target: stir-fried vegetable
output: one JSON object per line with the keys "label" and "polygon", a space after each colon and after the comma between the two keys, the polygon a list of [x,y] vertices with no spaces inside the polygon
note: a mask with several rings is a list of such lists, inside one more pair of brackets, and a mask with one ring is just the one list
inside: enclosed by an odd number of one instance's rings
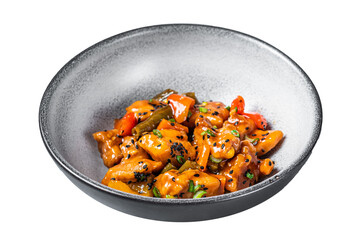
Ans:
{"label": "stir-fried vegetable", "polygon": [[115,121],[114,129],[108,131],[104,130],[93,134],[104,162],[109,169],[103,179],[102,184],[121,191],[149,197],[173,199],[209,197],[239,190],[256,184],[262,176],[270,175],[275,166],[275,162],[268,158],[262,160],[262,156],[270,152],[283,139],[283,133],[278,130],[267,130],[267,121],[260,113],[245,113],[245,100],[240,96],[234,99],[229,107],[220,102],[208,101],[199,102],[193,92],[179,94],[172,89],[168,89],[148,100],[141,100],[134,102],[126,108],[127,112],[122,118]]}
{"label": "stir-fried vegetable", "polygon": [[132,112],[127,112],[124,117],[120,119],[115,121],[114,128],[117,129],[118,129],[118,134],[121,136],[127,136],[131,135],[132,129],[136,126],[137,122],[137,120],[134,113]]}

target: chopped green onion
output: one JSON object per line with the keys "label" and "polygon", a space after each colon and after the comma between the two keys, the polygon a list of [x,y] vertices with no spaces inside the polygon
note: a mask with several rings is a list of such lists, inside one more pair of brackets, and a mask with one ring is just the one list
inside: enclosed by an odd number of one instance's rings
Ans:
{"label": "chopped green onion", "polygon": [[178,163],[182,165],[184,162],[183,163],[184,157],[179,155],[175,157],[177,158],[175,159],[179,162]]}
{"label": "chopped green onion", "polygon": [[254,176],[255,175],[249,172],[247,172],[246,175],[247,178],[252,179]]}
{"label": "chopped green onion", "polygon": [[229,112],[230,110],[230,106],[227,106],[226,108]]}
{"label": "chopped green onion", "polygon": [[169,121],[174,123],[175,121],[173,118],[171,119],[169,119]]}
{"label": "chopped green onion", "polygon": [[202,106],[206,106],[207,104],[207,102],[202,102]]}
{"label": "chopped green onion", "polygon": [[258,144],[259,140],[259,138],[253,139],[246,136],[245,135],[245,139],[251,142],[254,146]]}
{"label": "chopped green onion", "polygon": [[204,107],[199,107],[199,111],[203,113],[207,113],[208,111],[208,109]]}
{"label": "chopped green onion", "polygon": [[155,186],[153,189],[153,192],[154,196],[160,198],[161,196],[161,195],[159,191]]}
{"label": "chopped green onion", "polygon": [[188,191],[190,192],[194,192],[192,193],[196,192],[194,190],[194,184],[193,180],[190,180],[189,183],[189,187]]}
{"label": "chopped green onion", "polygon": [[208,134],[213,137],[217,136],[210,130],[208,128],[207,130],[202,132],[201,134],[202,136],[206,134]]}
{"label": "chopped green onion", "polygon": [[194,188],[194,192],[197,192],[201,187],[201,185],[197,184]]}
{"label": "chopped green onion", "polygon": [[231,134],[237,137],[240,137],[240,135],[238,131],[237,130],[233,130],[232,129]]}
{"label": "chopped green onion", "polygon": [[201,198],[204,194],[208,193],[207,192],[203,190],[199,190],[201,191],[197,191],[194,195],[193,197],[194,199]]}
{"label": "chopped green onion", "polygon": [[178,198],[176,196],[166,195],[166,198],[171,199]]}
{"label": "chopped green onion", "polygon": [[153,99],[149,99],[149,102],[152,103]]}
{"label": "chopped green onion", "polygon": [[236,114],[238,111],[238,107],[235,107]]}
{"label": "chopped green onion", "polygon": [[215,125],[212,127],[215,129],[217,129],[217,126]]}
{"label": "chopped green onion", "polygon": [[221,162],[222,160],[223,159],[218,159],[214,157],[211,155],[209,156],[211,157],[209,157],[211,161],[217,164]]}
{"label": "chopped green onion", "polygon": [[157,129],[153,129],[153,134],[159,137],[160,138],[162,138],[162,136],[161,132]]}
{"label": "chopped green onion", "polygon": [[190,111],[188,111],[188,113],[187,117],[190,118],[192,116],[192,112]]}

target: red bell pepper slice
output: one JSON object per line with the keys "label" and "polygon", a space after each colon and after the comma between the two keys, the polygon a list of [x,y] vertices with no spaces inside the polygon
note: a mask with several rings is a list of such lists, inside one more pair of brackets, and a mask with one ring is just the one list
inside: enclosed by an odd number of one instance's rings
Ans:
{"label": "red bell pepper slice", "polygon": [[231,106],[231,110],[237,108],[237,112],[238,114],[242,114],[244,113],[245,103],[245,102],[242,96],[237,96],[237,98],[233,100]]}
{"label": "red bell pepper slice", "polygon": [[176,122],[181,123],[185,121],[186,121],[188,114],[189,110],[194,106],[195,102],[195,100],[189,97],[176,94],[172,94],[167,98],[168,102],[172,109],[174,117],[176,121]]}
{"label": "red bell pepper slice", "polygon": [[257,113],[245,113],[241,114],[244,115],[248,117],[253,120],[255,124],[258,129],[266,130],[267,126],[267,122],[265,118],[261,114]]}
{"label": "red bell pepper slice", "polygon": [[116,120],[114,124],[114,128],[119,130],[119,133],[117,133],[121,136],[130,136],[132,128],[134,128],[137,124],[137,120],[134,112],[127,112],[123,118]]}

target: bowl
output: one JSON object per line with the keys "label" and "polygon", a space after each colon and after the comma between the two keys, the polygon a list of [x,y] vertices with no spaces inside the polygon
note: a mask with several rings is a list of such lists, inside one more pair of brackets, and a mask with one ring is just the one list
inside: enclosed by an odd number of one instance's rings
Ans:
{"label": "bowl", "polygon": [[[263,41],[249,35],[231,30],[212,26],[183,24],[172,24],[146,27],[119,34],[104,40],[88,48],[69,61],[55,76],[46,89],[40,104],[39,119],[41,135],[47,150],[57,165],[74,184],[87,194],[105,205],[126,213],[144,218],[169,221],[197,221],[222,217],[248,209],[266,200],[281,190],[297,173],[309,157],[320,135],[322,120],[322,110],[319,96],[311,80],[299,66],[282,52]],[[147,99],[167,88],[171,88],[181,92],[194,91],[200,100],[219,100],[229,105],[236,95],[242,95],[246,101],[246,110],[261,112],[270,123],[271,128],[282,130],[285,135],[284,141],[269,155],[276,163],[274,171],[260,182],[248,188],[235,192],[222,195],[198,199],[164,199],[144,197],[121,192],[103,185],[100,182],[107,170],[102,161],[92,134],[97,131],[113,128],[113,119],[123,116],[126,107],[136,100]]]}

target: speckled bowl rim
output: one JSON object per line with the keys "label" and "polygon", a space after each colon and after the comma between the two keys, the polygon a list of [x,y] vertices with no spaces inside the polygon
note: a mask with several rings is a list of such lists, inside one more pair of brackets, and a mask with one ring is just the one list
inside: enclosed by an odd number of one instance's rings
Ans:
{"label": "speckled bowl rim", "polygon": [[[60,166],[74,177],[86,184],[94,188],[122,198],[130,199],[141,202],[158,203],[169,205],[189,204],[193,205],[200,204],[209,204],[222,201],[225,201],[241,197],[266,188],[279,181],[286,176],[294,169],[303,164],[307,160],[313,149],[320,135],[322,126],[322,104],[318,93],[313,83],[300,66],[284,53],[275,47],[255,37],[244,33],[229,29],[207,25],[195,24],[163,24],[159,25],[148,26],[124,32],[105,39],[91,46],[80,53],[63,66],[53,78],[47,87],[44,93],[40,104],[39,113],[39,124],[41,136],[46,147],[53,160],[57,162]],[[297,70],[304,78],[308,83],[312,90],[311,91],[316,104],[317,114],[312,136],[311,143],[305,148],[303,152],[293,164],[265,180],[247,188],[231,193],[199,199],[170,199],[146,197],[122,192],[103,185],[99,182],[93,180],[81,173],[66,161],[55,148],[50,140],[47,129],[47,124],[48,120],[46,111],[49,107],[49,103],[53,94],[57,87],[62,81],[63,73],[70,69],[75,62],[81,61],[82,58],[86,58],[88,53],[97,48],[99,48],[116,40],[127,38],[142,33],[165,28],[183,27],[211,28],[217,30],[228,31],[241,36],[245,39],[256,44],[261,47],[271,51]]]}

